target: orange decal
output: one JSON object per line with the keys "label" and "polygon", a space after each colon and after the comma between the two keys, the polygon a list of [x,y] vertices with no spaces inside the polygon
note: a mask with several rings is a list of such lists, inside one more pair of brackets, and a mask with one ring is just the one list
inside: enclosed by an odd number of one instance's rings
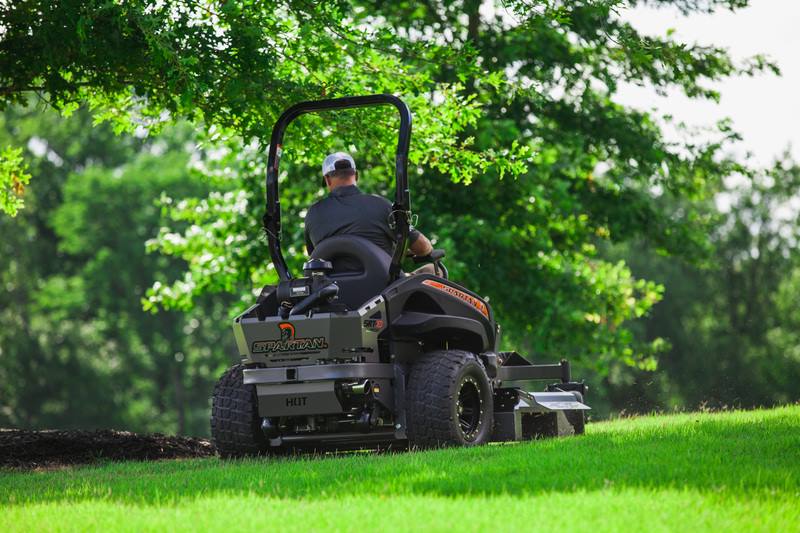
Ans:
{"label": "orange decal", "polygon": [[280,323],[278,326],[281,331],[281,336],[282,340],[291,340],[295,338],[295,327],[290,323],[286,322],[284,323]]}
{"label": "orange decal", "polygon": [[433,280],[423,280],[422,284],[435,288],[460,299],[468,303],[474,307],[485,316],[488,318],[489,314],[486,304],[481,300],[453,287]]}

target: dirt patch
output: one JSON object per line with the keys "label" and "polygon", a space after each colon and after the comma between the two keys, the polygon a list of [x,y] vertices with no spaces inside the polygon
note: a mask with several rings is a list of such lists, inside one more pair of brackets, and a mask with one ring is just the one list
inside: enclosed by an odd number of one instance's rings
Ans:
{"label": "dirt patch", "polygon": [[53,430],[43,431],[18,430],[0,430],[0,467],[25,469],[54,468],[100,461],[147,460],[206,457],[214,455],[214,448],[210,441],[196,438],[167,436],[159,434],[139,434],[115,430],[85,431]]}

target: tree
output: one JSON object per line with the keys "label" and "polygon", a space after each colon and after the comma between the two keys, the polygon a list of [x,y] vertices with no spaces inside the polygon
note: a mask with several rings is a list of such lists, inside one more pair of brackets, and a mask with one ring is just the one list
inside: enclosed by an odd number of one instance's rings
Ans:
{"label": "tree", "polygon": [[[31,146],[37,155],[29,155],[27,159],[33,174],[37,176],[26,194],[27,207],[18,218],[0,217],[0,297],[0,382],[0,415],[5,425],[31,425],[41,422],[41,413],[60,413],[66,396],[85,408],[86,416],[91,417],[103,405],[87,399],[85,393],[93,389],[110,393],[92,367],[82,365],[72,351],[72,342],[48,328],[58,320],[40,310],[41,301],[61,301],[62,294],[41,291],[43,280],[68,268],[69,260],[58,247],[58,240],[50,220],[54,210],[61,204],[68,170],[80,168],[89,163],[114,167],[132,156],[138,144],[137,139],[116,137],[108,126],[92,127],[92,117],[87,113],[78,113],[65,124],[55,112],[44,113],[33,104],[26,109],[7,108],[0,119],[0,143],[6,145]],[[46,391],[58,391],[54,394],[42,394]],[[94,383],[92,388],[86,387],[86,383]]]}
{"label": "tree", "polygon": [[703,264],[692,264],[656,255],[643,243],[621,247],[612,253],[613,258],[624,257],[638,275],[657,280],[665,285],[665,299],[654,310],[651,316],[637,324],[636,333],[642,338],[669,338],[671,346],[662,359],[660,373],[618,372],[605,383],[610,401],[618,406],[639,411],[660,408],[708,406],[749,407],[771,405],[791,401],[797,397],[799,377],[796,300],[798,263],[797,243],[800,236],[797,225],[800,169],[785,155],[768,170],[730,177],[717,199],[719,209],[711,238],[714,252]]}
{"label": "tree", "polygon": [[[721,178],[740,167],[719,156],[726,141],[737,136],[722,122],[715,142],[674,144],[664,141],[657,117],[620,106],[612,100],[620,79],[662,88],[677,86],[693,97],[712,98],[719,96],[702,82],[773,67],[759,57],[738,68],[722,50],[641,36],[614,16],[615,2],[574,2],[557,8],[549,4],[505,3],[511,11],[496,10],[492,17],[482,13],[479,2],[364,2],[365,9],[353,9],[355,20],[363,25],[384,27],[427,48],[442,45],[477,59],[478,73],[406,58],[441,84],[463,83],[471,101],[480,104],[480,115],[455,134],[487,153],[502,147],[527,147],[533,154],[515,179],[506,178],[495,168],[477,166],[481,171],[467,178],[431,167],[417,156],[412,185],[421,228],[450,250],[453,276],[488,295],[506,326],[510,346],[522,346],[546,358],[575,357],[592,368],[605,372],[613,360],[652,368],[655,354],[667,344],[657,339],[645,345],[637,344],[625,321],[645,315],[662,293],[658,285],[634,278],[624,264],[604,261],[597,254],[599,244],[641,238],[664,253],[696,258],[708,254],[711,220],[703,202],[719,188]],[[260,266],[268,261],[261,243],[252,244],[252,223],[261,208],[263,155],[254,151],[242,154],[230,144],[231,158],[219,166],[235,168],[233,174],[248,183],[246,190],[226,201],[217,197],[172,211],[175,217],[207,228],[221,219],[231,221],[225,230],[180,241],[167,230],[157,242],[162,251],[191,258],[201,246],[208,261],[193,264],[189,278],[152,292],[152,304],[189,306],[193,294],[229,287],[232,282],[258,285],[272,280]],[[362,182],[376,192],[384,192],[388,164],[375,156],[366,138],[349,135],[341,145],[358,147],[366,159],[376,158]],[[288,181],[283,206],[298,215],[319,193],[311,182]],[[289,148],[284,158],[301,162],[287,171],[289,176],[312,172],[310,150]],[[302,250],[299,224],[286,230],[295,254]],[[231,235],[244,245],[236,251],[227,251],[223,240]],[[302,130],[294,133],[296,146],[309,141]],[[234,266],[236,276],[212,265]],[[431,151],[423,135],[416,134],[424,150]],[[698,7],[681,3],[686,10]]]}
{"label": "tree", "polygon": [[82,108],[66,120],[51,112],[6,110],[1,130],[5,138],[32,148],[31,167],[36,176],[27,195],[31,206],[15,219],[0,218],[0,281],[5,290],[0,294],[0,426],[55,427],[121,427],[136,430],[207,434],[208,390],[225,363],[229,318],[224,297],[201,301],[194,313],[163,312],[156,316],[142,310],[141,299],[155,276],[175,276],[185,267],[178,261],[146,253],[145,242],[158,228],[162,213],[155,202],[161,194],[194,195],[207,193],[207,187],[187,169],[192,131],[184,125],[147,140],[117,136],[106,126],[92,128],[92,115]]}
{"label": "tree", "polygon": [[[288,0],[267,6],[245,2],[109,3],[19,3],[3,11],[2,102],[16,102],[26,90],[40,91],[65,111],[85,100],[120,128],[151,127],[185,116],[207,127],[207,142],[228,155],[206,165],[217,192],[204,199],[162,200],[174,222],[191,229],[165,228],[150,247],[187,260],[189,271],[175,283],[158,282],[150,293],[148,305],[188,309],[202,293],[248,288],[274,280],[253,222],[260,219],[264,147],[271,122],[287,104],[301,99],[389,91],[406,97],[417,116],[411,166],[416,173],[415,204],[423,216],[420,226],[451,251],[454,276],[492,298],[513,342],[549,358],[569,355],[603,373],[613,360],[652,368],[660,342],[636,345],[626,321],[646,314],[661,295],[658,285],[634,278],[624,263],[609,263],[597,255],[598,244],[642,238],[663,252],[693,256],[707,252],[708,219],[698,206],[736,166],[720,157],[722,144],[736,135],[722,123],[717,142],[665,142],[657,117],[625,108],[613,100],[619,81],[679,88],[693,98],[719,97],[705,82],[775,68],[760,56],[737,67],[724,50],[640,35],[614,15],[623,2],[607,1],[493,3],[491,14],[476,1],[375,2],[367,1],[316,3]],[[365,182],[377,183],[390,166],[392,114],[375,111],[305,119],[288,133],[295,143],[284,148],[291,172],[312,172],[326,149],[355,147],[368,168]],[[311,183],[290,185],[283,206],[298,213],[318,194]],[[743,1],[679,1],[669,2],[688,12],[745,5]],[[301,262],[300,225],[286,229],[294,262]],[[679,198],[685,200],[681,211],[668,209]]]}

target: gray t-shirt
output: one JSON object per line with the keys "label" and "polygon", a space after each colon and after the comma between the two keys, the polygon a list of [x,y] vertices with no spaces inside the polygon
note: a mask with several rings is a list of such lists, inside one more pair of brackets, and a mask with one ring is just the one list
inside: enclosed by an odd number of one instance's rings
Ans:
{"label": "gray t-shirt", "polygon": [[[389,217],[392,210],[392,204],[381,196],[362,193],[356,185],[337,187],[325,198],[310,206],[305,218],[305,240],[309,255],[323,239],[337,235],[355,235],[371,241],[391,255],[394,247],[394,234],[389,227]],[[421,234],[413,228],[409,235],[409,242],[413,243]]]}

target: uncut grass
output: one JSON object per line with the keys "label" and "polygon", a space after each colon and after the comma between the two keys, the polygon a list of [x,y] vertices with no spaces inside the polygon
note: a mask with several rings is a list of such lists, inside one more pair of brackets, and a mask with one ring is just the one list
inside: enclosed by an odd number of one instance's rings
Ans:
{"label": "uncut grass", "polygon": [[[461,507],[471,509],[462,529],[486,529],[501,516],[504,525],[522,527],[534,520],[557,527],[564,506],[591,522],[593,531],[635,526],[670,529],[686,523],[705,529],[725,523],[731,527],[792,531],[800,519],[800,405],[762,411],[646,417],[589,425],[586,436],[477,448],[380,455],[362,454],[319,458],[307,457],[224,462],[216,459],[113,464],[37,473],[6,472],[0,475],[0,521],[12,526],[62,529],[71,524],[96,529],[157,528],[186,524],[216,528],[268,525],[264,517],[285,518],[282,529],[305,528],[347,529],[353,520],[384,517],[372,529],[408,524],[408,518],[430,529],[448,529]],[[227,510],[248,516],[248,523],[231,523]],[[406,516],[406,521],[386,523],[384,518]]]}
{"label": "uncut grass", "polygon": [[371,496],[318,499],[274,499],[252,495],[231,497],[222,494],[186,501],[179,505],[144,506],[96,500],[79,502],[68,505],[48,503],[13,507],[0,513],[0,522],[8,531],[259,531],[314,531],[323,530],[346,531],[537,531],[541,530],[598,531],[722,531],[797,531],[799,516],[795,502],[785,498],[769,499],[734,498],[688,491],[604,490],[599,491],[560,493],[545,493],[538,496],[523,495],[457,497],[396,496],[388,497]]}
{"label": "uncut grass", "polygon": [[116,463],[57,471],[29,473],[7,472],[0,477],[0,504],[100,498],[142,503],[185,499],[216,492],[257,494],[283,498],[387,494],[426,494],[443,496],[532,493],[624,487],[649,488],[674,488],[800,491],[800,405],[767,411],[647,417],[590,425],[587,436],[499,446],[379,455],[363,454],[336,456],[221,461],[217,459],[177,461]]}

